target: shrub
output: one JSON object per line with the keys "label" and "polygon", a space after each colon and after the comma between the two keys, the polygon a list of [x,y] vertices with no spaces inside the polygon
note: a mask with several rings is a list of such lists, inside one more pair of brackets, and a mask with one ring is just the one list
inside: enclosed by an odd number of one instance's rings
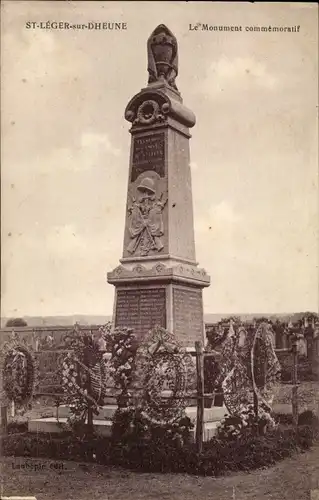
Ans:
{"label": "shrub", "polygon": [[298,425],[301,426],[310,426],[315,428],[319,428],[319,420],[317,416],[310,410],[306,410],[300,414],[298,418]]}
{"label": "shrub", "polygon": [[100,461],[106,463],[109,455],[110,439],[99,437],[95,437],[88,439],[77,439],[73,434],[62,433],[54,437],[49,434],[33,434],[26,433],[22,434],[13,434],[2,437],[1,442],[2,452],[4,456],[18,456],[53,459],[85,461],[91,461],[98,456]]}
{"label": "shrub", "polygon": [[274,427],[275,422],[266,411],[265,413],[260,406],[259,410],[259,414],[257,419],[252,405],[247,405],[246,409],[239,414],[227,415],[225,417],[218,428],[217,433],[218,438],[225,441],[241,438],[252,435],[264,434],[265,430]]}
{"label": "shrub", "polygon": [[188,442],[184,444],[172,439],[161,439],[162,434],[157,428],[158,434],[154,433],[154,441],[133,439],[128,436],[124,442],[115,444],[111,439],[96,436],[90,439],[78,439],[70,434],[61,434],[57,436],[28,434],[13,434],[2,437],[1,441],[3,456],[18,456],[81,461],[95,461],[102,464],[119,466],[131,469],[156,472],[173,472],[203,475],[218,476],[230,471],[246,471],[272,465],[278,461],[291,455],[298,450],[303,451],[308,449],[318,437],[318,430],[310,426],[303,425],[297,428],[282,429],[278,428],[268,433],[264,436],[256,436],[248,435],[226,441],[215,437],[209,442],[204,443],[202,455],[198,456],[194,443]]}
{"label": "shrub", "polygon": [[157,424],[149,420],[143,412],[132,408],[119,408],[115,413],[113,419],[112,432],[112,436],[111,440],[114,447],[134,448],[144,444],[151,449],[160,449],[164,446],[181,448],[190,442],[190,431],[194,426],[189,417],[185,416],[177,421],[163,425]]}
{"label": "shrub", "polygon": [[[154,445],[143,443],[135,443],[130,447],[122,447],[116,458],[116,464],[128,468],[156,472],[174,472],[201,475],[219,476],[228,471],[246,471],[275,464],[279,460],[286,458],[296,451],[309,449],[315,436],[312,428],[305,426],[297,430],[293,429],[276,430],[264,436],[247,436],[227,441],[222,440],[216,437],[204,445],[202,454],[198,457],[194,444],[188,444],[180,448],[169,442]],[[114,456],[110,461],[114,463]]]}
{"label": "shrub", "polygon": [[11,318],[13,319],[9,319],[6,323],[6,327],[25,327],[27,326],[27,322],[22,318]]}
{"label": "shrub", "polygon": [[293,424],[293,420],[292,415],[293,414],[278,413],[274,414],[274,419],[278,424],[287,425],[291,425]]}
{"label": "shrub", "polygon": [[7,429],[7,433],[10,434],[23,433],[27,432],[28,428],[28,423],[26,422],[18,422],[14,421],[9,423],[8,424]]}
{"label": "shrub", "polygon": [[319,434],[318,429],[312,426],[306,425],[301,425],[303,426],[298,426],[298,427],[295,431],[294,437],[297,446],[300,451],[305,451],[311,448],[314,442],[318,440]]}

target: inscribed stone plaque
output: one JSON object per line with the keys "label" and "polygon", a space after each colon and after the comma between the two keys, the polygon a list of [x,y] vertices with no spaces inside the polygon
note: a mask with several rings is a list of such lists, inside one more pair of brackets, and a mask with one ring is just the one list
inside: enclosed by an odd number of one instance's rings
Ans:
{"label": "inscribed stone plaque", "polygon": [[133,154],[132,165],[131,182],[134,182],[139,175],[143,172],[149,170],[157,172],[160,177],[164,177],[165,173],[164,163],[165,155],[165,150],[164,133],[163,132],[141,137],[135,137],[133,145]]}
{"label": "inscribed stone plaque", "polygon": [[194,345],[195,340],[202,340],[203,330],[203,316],[202,291],[188,288],[177,288],[173,287],[173,306],[174,328],[174,332],[180,341],[189,345]]}
{"label": "inscribed stone plaque", "polygon": [[117,294],[116,313],[115,326],[120,327],[128,327],[133,329],[137,337],[144,337],[154,326],[158,325],[166,328],[166,293],[165,288],[141,288],[137,289],[118,290]]}

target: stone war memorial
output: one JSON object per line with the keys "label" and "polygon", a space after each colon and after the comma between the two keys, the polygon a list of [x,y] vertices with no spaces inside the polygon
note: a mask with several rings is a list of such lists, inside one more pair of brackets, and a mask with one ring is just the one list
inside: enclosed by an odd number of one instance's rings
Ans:
{"label": "stone war memorial", "polygon": [[[147,42],[148,84],[128,102],[125,112],[125,119],[131,123],[131,151],[129,161],[127,197],[123,249],[120,265],[107,275],[107,281],[115,287],[113,324],[101,327],[101,333],[107,344],[97,352],[89,346],[88,332],[77,328],[69,338],[61,339],[59,352],[46,351],[38,355],[40,367],[52,353],[58,361],[61,384],[57,382],[56,374],[52,374],[56,385],[60,385],[58,392],[47,375],[43,378],[49,381],[49,390],[57,393],[57,416],[31,419],[28,424],[28,431],[58,433],[73,419],[79,419],[81,402],[86,409],[81,418],[100,435],[109,436],[117,410],[133,406],[134,410],[141,410],[154,422],[172,423],[186,414],[194,423],[197,417],[197,400],[193,398],[196,381],[195,358],[195,343],[205,344],[205,334],[202,290],[210,285],[210,277],[197,265],[195,251],[192,191],[189,142],[191,136],[189,131],[195,124],[195,116],[184,104],[176,83],[178,71],[178,49],[176,37],[162,23],[153,31]],[[225,412],[225,408],[206,408],[204,418],[204,439],[208,439],[215,433],[217,424]],[[42,381],[41,391],[46,393],[46,383]],[[132,344],[138,349],[133,355]],[[107,343],[112,338],[114,344]]]}
{"label": "stone war memorial", "polygon": [[205,271],[197,266],[195,251],[192,193],[189,142],[191,137],[190,130],[195,124],[195,115],[184,104],[176,82],[178,71],[178,47],[176,38],[166,26],[160,24],[150,36],[147,43],[148,65],[148,84],[128,102],[125,112],[125,119],[131,123],[131,148],[129,164],[127,199],[124,233],[123,253],[120,265],[107,275],[107,281],[115,286],[114,326],[132,328],[139,340],[143,339],[150,329],[157,325],[173,333],[183,346],[194,346],[195,341],[204,341],[203,301],[202,290],[210,285],[210,279]]}
{"label": "stone war memorial", "polygon": [[[87,24],[68,24],[63,30],[59,25],[41,31],[34,21],[22,39],[28,44],[28,58],[21,43],[21,22],[32,18],[32,9],[24,16],[14,7],[5,38],[12,45],[15,57],[6,57],[7,72],[14,84],[7,94],[8,145],[5,182],[13,218],[6,222],[4,256],[9,267],[0,329],[0,443],[3,458],[0,499],[87,500],[166,498],[203,500],[308,498],[319,486],[319,313],[310,311],[314,298],[312,273],[303,266],[315,261],[298,229],[313,219],[312,149],[305,160],[300,141],[307,147],[307,132],[311,129],[311,93],[314,66],[311,47],[316,41],[309,9],[280,11],[282,22],[301,23],[301,34],[270,33],[265,24],[269,44],[265,49],[266,34],[244,29],[235,36],[227,20],[232,22],[233,9],[180,9],[176,2],[138,10],[139,23],[128,4],[83,8],[74,1],[66,19]],[[235,23],[278,23],[278,12],[237,10]],[[196,19],[222,23],[209,33]],[[205,227],[196,240],[197,207]],[[102,17],[124,27],[123,29],[107,30]],[[110,110],[115,125],[111,131],[103,110]],[[274,36],[284,40],[284,54],[277,50]],[[201,184],[202,203],[197,206],[196,180]],[[25,96],[37,95],[32,111]],[[202,161],[203,170],[190,168],[193,162]],[[271,211],[281,216],[272,228]],[[205,166],[200,155],[216,159]],[[22,153],[11,148],[22,141]],[[96,19],[96,30],[85,20]],[[59,64],[62,46],[65,65]],[[218,181],[213,189],[207,177]],[[48,104],[56,103],[49,117]]]}
{"label": "stone war memorial", "polygon": [[[156,422],[172,422],[185,413],[194,423],[197,417],[197,400],[191,397],[196,386],[195,343],[205,344],[205,333],[202,290],[210,285],[210,277],[196,263],[189,142],[191,136],[189,131],[195,124],[195,116],[184,104],[176,83],[178,71],[178,48],[176,38],[166,26],[161,24],[153,32],[147,41],[148,67],[148,84],[128,102],[124,116],[131,124],[131,149],[129,161],[127,197],[123,249],[120,265],[107,274],[107,281],[115,287],[114,312],[110,335],[129,331],[128,335],[115,342],[116,348],[112,348],[98,361],[99,355],[94,355],[93,365],[87,356],[79,357],[82,347],[75,354],[61,355],[62,387],[66,386],[67,403],[59,405],[58,416],[29,420],[28,431],[58,433],[72,415],[73,402],[79,393],[96,409],[96,418],[90,422],[99,434],[109,436],[117,409],[130,405],[141,410]],[[206,408],[203,414],[203,431],[205,441],[213,436],[226,408]],[[134,360],[129,353],[133,336],[138,347]],[[91,386],[82,386],[82,378],[91,380]],[[120,398],[116,392],[116,387],[122,387]],[[121,364],[126,376],[121,379]],[[76,374],[76,365],[83,374]]]}
{"label": "stone war memorial", "polygon": [[[56,414],[28,420],[28,432],[33,433],[79,432],[80,427],[91,436],[95,433],[107,437],[118,438],[121,446],[127,432],[143,428],[146,433],[134,435],[137,441],[152,442],[152,432],[172,432],[186,442],[185,429],[196,442],[197,452],[201,453],[203,441],[208,441],[217,434],[226,439],[235,437],[241,432],[257,432],[257,421],[261,431],[276,427],[272,415],[272,404],[280,377],[280,366],[274,349],[271,326],[264,322],[254,330],[233,325],[233,320],[218,333],[223,341],[220,351],[202,347],[206,344],[202,290],[210,285],[210,277],[196,262],[189,144],[190,130],[195,124],[195,116],[184,104],[176,82],[178,71],[178,47],[176,38],[166,26],[161,23],[147,40],[148,84],[129,101],[124,116],[131,124],[131,144],[122,258],[119,265],[107,275],[107,281],[115,287],[113,321],[95,331],[77,326],[61,338],[56,350],[50,345],[33,353],[18,335],[7,343],[0,358],[5,380],[6,406],[15,401],[22,407],[28,407],[34,394],[54,401]],[[216,395],[222,396],[217,404]]]}

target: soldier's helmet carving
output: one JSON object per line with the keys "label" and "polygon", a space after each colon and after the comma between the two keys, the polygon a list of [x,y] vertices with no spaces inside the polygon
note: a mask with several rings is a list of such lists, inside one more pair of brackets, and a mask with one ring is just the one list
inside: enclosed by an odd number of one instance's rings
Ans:
{"label": "soldier's helmet carving", "polygon": [[137,188],[140,191],[145,191],[155,194],[156,190],[155,189],[155,185],[154,180],[148,177],[145,177],[141,182]]}

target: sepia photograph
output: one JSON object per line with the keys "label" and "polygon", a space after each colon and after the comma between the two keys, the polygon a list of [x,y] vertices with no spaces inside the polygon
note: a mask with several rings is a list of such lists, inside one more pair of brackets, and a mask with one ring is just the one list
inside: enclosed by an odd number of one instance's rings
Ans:
{"label": "sepia photograph", "polygon": [[319,500],[319,256],[318,3],[255,2],[56,0],[1,0],[1,304],[0,353],[0,500]]}

